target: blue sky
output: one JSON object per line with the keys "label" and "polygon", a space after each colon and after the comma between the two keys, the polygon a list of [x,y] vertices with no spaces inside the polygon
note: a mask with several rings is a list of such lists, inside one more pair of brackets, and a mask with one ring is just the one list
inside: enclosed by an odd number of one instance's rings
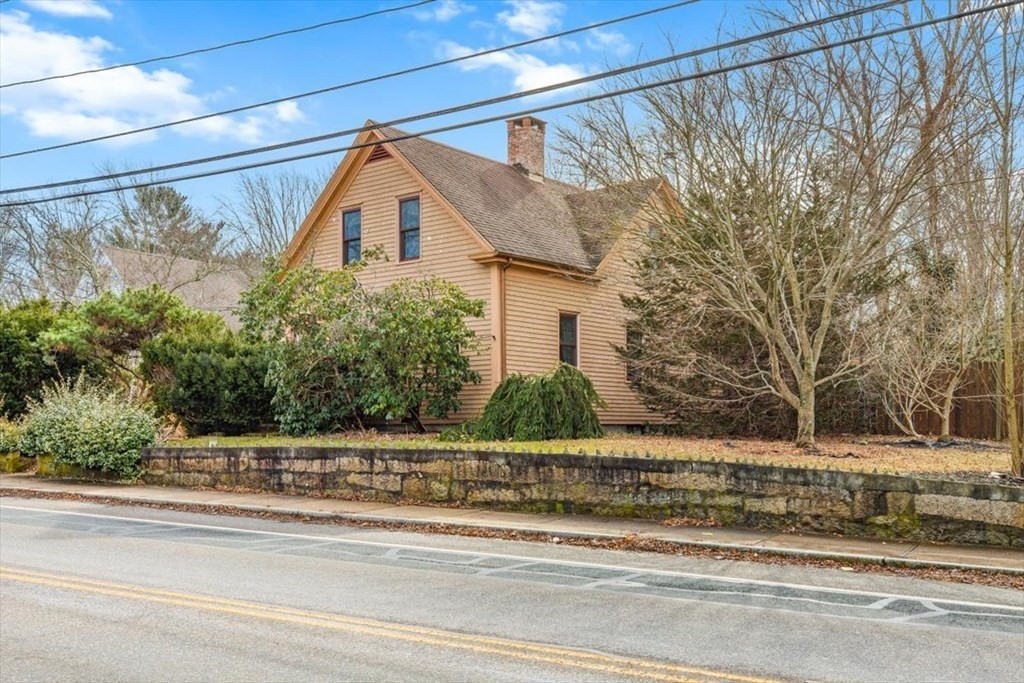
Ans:
{"label": "blue sky", "polygon": [[[666,4],[669,0],[521,0],[511,1],[441,0],[432,4],[292,36],[156,64],[0,90],[0,148],[6,153],[89,137],[289,95],[538,36]],[[704,0],[698,4],[560,40],[320,96],[156,132],[0,161],[0,186],[9,187],[94,175],[99,169],[148,166],[243,149],[357,126],[368,118],[385,120],[575,78],[614,65],[667,54],[667,34],[679,50],[714,42],[718,27],[741,25],[746,8],[744,0]],[[13,0],[0,5],[0,83],[160,56],[404,4],[412,0],[326,2],[311,0]],[[503,161],[505,153],[505,127],[497,123],[442,134],[440,140]],[[581,94],[574,90],[405,126],[413,130],[545,104]],[[231,175],[181,183],[179,188],[208,210],[235,185]],[[341,154],[266,170],[293,169],[308,171],[339,162]],[[569,109],[541,116],[553,124],[565,120]],[[344,137],[318,147],[336,147],[350,141]]]}

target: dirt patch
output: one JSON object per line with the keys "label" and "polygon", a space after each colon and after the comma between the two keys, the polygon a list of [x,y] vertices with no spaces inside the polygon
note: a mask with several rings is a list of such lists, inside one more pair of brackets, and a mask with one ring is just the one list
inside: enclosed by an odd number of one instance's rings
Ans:
{"label": "dirt patch", "polygon": [[314,516],[292,513],[246,510],[228,506],[205,504],[160,503],[133,501],[110,497],[72,493],[43,492],[9,488],[0,490],[0,497],[33,498],[87,502],[113,506],[170,510],[202,514],[265,519],[277,521],[378,529],[559,544],[600,549],[648,552],[723,560],[754,562],[773,565],[793,565],[902,576],[938,581],[983,585],[1024,591],[1024,575],[982,570],[899,566],[879,563],[793,556],[765,551],[712,548],[683,545],[636,535],[607,539],[598,539],[540,532],[526,532],[419,522],[392,522],[357,520],[333,516]]}

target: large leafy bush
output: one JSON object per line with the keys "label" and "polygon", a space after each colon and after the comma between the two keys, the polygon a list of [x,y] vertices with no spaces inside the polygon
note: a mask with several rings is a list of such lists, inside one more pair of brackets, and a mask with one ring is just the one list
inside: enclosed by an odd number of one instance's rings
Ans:
{"label": "large leafy bush", "polygon": [[269,355],[266,344],[246,342],[226,330],[221,335],[163,335],[142,346],[142,373],[151,386],[151,396],[160,414],[174,414],[190,434],[222,433],[232,435],[253,431],[273,420],[271,405],[272,392],[266,386]]}
{"label": "large leafy bush", "polygon": [[604,433],[594,408],[604,405],[592,383],[583,373],[574,367],[563,363],[552,372],[542,375],[529,377],[518,374],[510,375],[495,389],[474,429],[475,438],[486,441],[497,440],[532,441],[555,439],[598,438]]}
{"label": "large leafy bush", "polygon": [[149,412],[131,403],[120,393],[80,377],[74,381],[64,381],[43,389],[40,401],[31,403],[29,411],[23,422],[19,443],[22,454],[28,456],[53,455],[56,463],[112,472],[124,477],[133,477],[138,471],[142,448],[153,445],[156,439],[157,421]]}
{"label": "large leafy bush", "polygon": [[272,403],[282,433],[303,434],[337,431],[371,418],[387,420],[408,419],[418,424],[421,407],[428,416],[443,417],[460,407],[458,395],[465,383],[480,381],[464,352],[474,348],[475,336],[465,323],[467,317],[482,317],[483,303],[468,298],[460,288],[439,278],[403,279],[375,292],[362,288],[356,278],[359,266],[326,272],[305,264],[299,268],[271,271],[243,296],[241,314],[247,336],[272,344],[272,356],[266,380],[274,392]]}
{"label": "large leafy bush", "polygon": [[46,298],[24,301],[16,306],[0,305],[0,417],[15,418],[24,413],[30,400],[38,399],[43,386],[64,377],[73,377],[84,371],[95,374],[99,368],[72,349],[52,349],[45,337],[67,313],[56,310]]}

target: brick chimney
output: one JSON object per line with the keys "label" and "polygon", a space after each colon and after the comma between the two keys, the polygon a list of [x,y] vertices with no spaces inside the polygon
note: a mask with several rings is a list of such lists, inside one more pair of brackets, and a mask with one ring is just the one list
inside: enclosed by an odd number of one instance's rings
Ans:
{"label": "brick chimney", "polygon": [[544,177],[545,122],[530,116],[507,120],[508,134],[508,164],[516,168],[534,180],[542,181]]}

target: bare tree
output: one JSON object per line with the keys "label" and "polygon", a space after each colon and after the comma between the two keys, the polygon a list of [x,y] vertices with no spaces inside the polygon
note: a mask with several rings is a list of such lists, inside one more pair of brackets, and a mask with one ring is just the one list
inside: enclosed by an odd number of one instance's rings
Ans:
{"label": "bare tree", "polygon": [[977,95],[989,110],[991,125],[987,127],[988,152],[980,161],[989,172],[970,187],[976,197],[991,198],[978,201],[974,206],[982,222],[986,216],[992,228],[985,242],[989,255],[999,272],[1001,309],[1000,326],[1003,406],[1011,452],[1011,471],[1016,477],[1024,476],[1024,428],[1019,415],[1020,359],[1024,354],[1024,267],[1024,151],[1021,144],[1024,138],[1024,15],[1019,6],[1001,9],[994,20],[974,23],[973,43],[983,66]]}
{"label": "bare tree", "polygon": [[103,280],[96,263],[97,250],[108,230],[109,220],[101,201],[94,197],[82,197],[16,207],[0,209],[0,238],[4,252],[2,278],[5,291],[13,298],[47,296],[58,301],[71,302],[94,295]]}
{"label": "bare tree", "polygon": [[297,172],[281,172],[274,174],[244,174],[239,177],[234,196],[220,199],[219,212],[239,242],[240,254],[257,264],[266,259],[279,256],[295,234],[325,185],[328,176],[324,172],[308,175]]}
{"label": "bare tree", "polygon": [[[814,446],[816,390],[857,374],[882,344],[878,336],[888,334],[886,292],[898,274],[921,204],[910,200],[926,183],[935,161],[951,154],[957,142],[954,131],[965,130],[957,104],[966,94],[959,79],[964,67],[960,33],[947,34],[921,41],[920,55],[896,39],[868,42],[649,91],[631,100],[594,105],[575,118],[575,130],[563,130],[560,150],[586,180],[603,184],[664,173],[677,188],[679,207],[657,218],[646,249],[654,267],[639,268],[642,304],[661,311],[641,310],[637,322],[671,319],[677,332],[672,340],[652,340],[648,346],[675,349],[679,373],[702,376],[734,396],[771,393],[797,412],[797,445]],[[898,13],[878,13],[800,37],[800,41],[825,42],[908,21]],[[681,334],[712,340],[729,320],[750,351],[741,365],[717,355],[714,343],[679,343]],[[841,2],[794,2],[783,16],[770,4],[763,13],[770,24],[837,12]],[[792,49],[791,41],[777,40],[733,56],[736,61]],[[925,103],[923,81],[939,96]],[[664,325],[639,330],[647,336],[664,332]],[[633,123],[637,109],[645,116],[640,124]]]}

